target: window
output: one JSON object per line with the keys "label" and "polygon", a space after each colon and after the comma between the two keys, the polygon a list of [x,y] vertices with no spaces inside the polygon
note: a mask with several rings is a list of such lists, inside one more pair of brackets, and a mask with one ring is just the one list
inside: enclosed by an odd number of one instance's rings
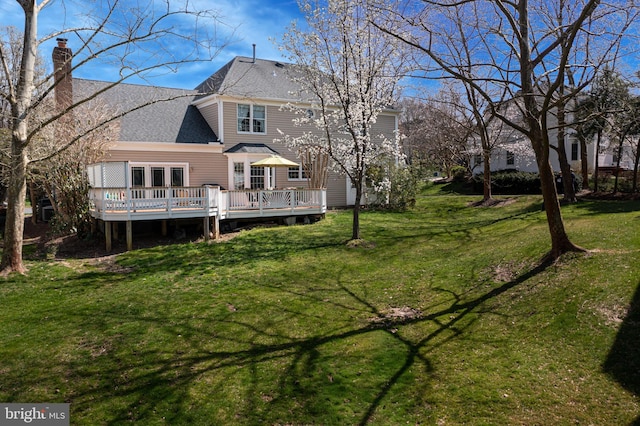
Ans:
{"label": "window", "polygon": [[181,167],[172,167],[171,170],[171,186],[177,187],[181,187],[184,186],[184,169]]}
{"label": "window", "polygon": [[[130,166],[131,182],[130,184],[132,188],[164,187],[171,186],[181,187],[189,185],[189,167],[188,163],[132,163]],[[137,191],[136,194],[143,194],[145,191]]]}
{"label": "window", "polygon": [[288,179],[291,180],[299,180],[308,179],[309,175],[308,171],[305,167],[301,166],[296,166],[298,167],[289,167],[288,170]]}
{"label": "window", "polygon": [[479,165],[483,163],[483,156],[480,154],[475,154],[474,157],[474,165]]}
{"label": "window", "polygon": [[509,151],[507,151],[506,158],[506,164],[509,165],[515,165],[515,155],[513,152]]}
{"label": "window", "polygon": [[145,185],[145,171],[144,167],[132,167],[131,170],[132,178],[131,176],[132,187],[144,187]]}
{"label": "window", "polygon": [[578,142],[572,142],[571,147],[571,161],[578,161],[579,149],[579,147]]}
{"label": "window", "polygon": [[237,132],[258,133],[266,133],[266,106],[243,104],[237,104]]}
{"label": "window", "polygon": [[233,164],[233,168],[234,172],[233,179],[234,189],[237,190],[242,190],[245,188],[244,183],[244,163],[238,162],[237,162]]}
{"label": "window", "polygon": [[250,105],[244,105],[240,104],[237,106],[238,118],[238,132],[250,132]]}
{"label": "window", "polygon": [[265,106],[253,106],[253,133],[266,133],[265,119],[266,121],[266,113]]}
{"label": "window", "polygon": [[150,186],[157,187],[165,186],[165,171],[164,167],[152,167],[151,169],[152,181],[152,185]]}
{"label": "window", "polygon": [[[165,187],[165,167],[151,167],[151,180],[152,178],[151,187]],[[166,198],[166,192],[161,189],[153,189],[153,198]]]}
{"label": "window", "polygon": [[266,186],[264,185],[265,181],[265,167],[257,166],[251,166],[250,183],[250,189],[262,189]]}

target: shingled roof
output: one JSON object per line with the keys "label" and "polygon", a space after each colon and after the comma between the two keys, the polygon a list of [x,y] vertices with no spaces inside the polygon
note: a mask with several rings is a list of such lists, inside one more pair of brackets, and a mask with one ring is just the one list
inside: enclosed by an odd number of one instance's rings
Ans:
{"label": "shingled roof", "polygon": [[256,59],[245,57],[236,57],[195,88],[203,97],[214,93],[239,97],[282,100],[292,100],[293,95],[300,91],[300,86],[291,78],[295,72],[294,65],[287,63],[270,60]]}
{"label": "shingled roof", "polygon": [[[196,90],[187,90],[120,83],[109,89],[98,97],[106,103],[116,109],[120,113],[130,111],[120,119],[120,141],[131,141],[177,143],[191,143],[204,144],[217,141],[218,138],[209,126],[196,107],[191,104],[198,94]],[[101,81],[73,79],[74,97],[84,97],[107,87],[110,83]],[[140,105],[145,105],[137,110]]]}
{"label": "shingled roof", "polygon": [[238,143],[224,152],[229,153],[246,153],[278,155],[280,154],[270,147],[264,144],[260,143]]}

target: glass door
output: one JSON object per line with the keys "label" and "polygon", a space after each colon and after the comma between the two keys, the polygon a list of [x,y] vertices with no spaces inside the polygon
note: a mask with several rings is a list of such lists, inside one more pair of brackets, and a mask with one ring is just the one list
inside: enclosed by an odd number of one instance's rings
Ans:
{"label": "glass door", "polygon": [[164,188],[165,186],[165,167],[151,167],[151,185],[154,189],[153,190],[153,198],[166,198],[166,192]]}

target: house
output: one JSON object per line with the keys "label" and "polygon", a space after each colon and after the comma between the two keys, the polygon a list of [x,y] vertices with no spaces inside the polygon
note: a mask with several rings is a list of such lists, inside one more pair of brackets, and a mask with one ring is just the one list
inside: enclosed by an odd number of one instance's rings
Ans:
{"label": "house", "polygon": [[[530,142],[526,136],[498,119],[493,119],[489,125],[488,132],[492,147],[490,162],[490,171],[513,170],[536,173],[538,169],[534,152]],[[581,166],[580,144],[572,127],[569,125],[564,128],[564,136],[563,143],[567,159],[572,169],[579,170]],[[522,109],[518,99],[512,99],[502,103],[499,107],[501,113],[515,122],[521,121]],[[474,141],[472,151],[470,167],[476,175],[483,172],[483,160],[479,141]],[[550,112],[547,117],[547,121],[549,141],[552,146],[558,146],[558,120],[555,112]],[[595,170],[595,144],[587,144],[587,159],[590,170]],[[559,172],[561,167],[556,149],[550,149],[549,160],[554,171]],[[572,114],[567,113],[565,119],[569,124],[573,118]]]}
{"label": "house", "polygon": [[[514,170],[537,173],[538,169],[534,152],[528,139],[523,135],[513,135],[498,143],[491,153],[491,171]],[[565,135],[564,144],[567,157],[572,169],[576,171],[580,169],[580,145],[578,140],[572,133]],[[474,173],[478,174],[483,172],[483,159],[482,155],[476,152],[471,156],[471,167]],[[594,170],[595,166],[595,144],[587,144],[587,151],[589,170]],[[550,152],[550,160],[553,170],[559,172],[560,170],[560,164],[557,153],[553,148]],[[551,144],[556,145],[557,130],[550,130],[550,138]],[[600,165],[603,165],[604,154],[600,155]]]}
{"label": "house", "polygon": [[[305,129],[293,125],[295,114],[282,107],[290,103],[309,108],[309,113],[313,114],[309,100],[295,98],[292,94],[299,91],[289,74],[293,65],[251,57],[236,57],[192,90],[185,90],[129,84],[117,84],[99,96],[106,103],[130,112],[119,119],[119,137],[111,144],[104,162],[90,166],[88,171],[91,185],[91,215],[103,225],[109,248],[112,229],[116,232],[120,223],[126,223],[128,247],[131,247],[131,222],[155,220],[161,221],[165,230],[167,221],[186,219],[203,219],[204,235],[208,238],[211,222],[217,234],[220,226],[235,221],[253,219],[280,218],[289,223],[312,220],[323,215],[328,207],[352,206],[355,192],[345,176],[330,172],[327,188],[309,188],[306,172],[296,153],[277,141],[281,136],[278,130],[290,135],[300,135]],[[390,110],[381,115],[374,131],[392,136],[398,127],[398,112]],[[108,82],[72,79],[74,97],[106,89]],[[283,167],[269,167],[253,165],[257,161],[272,157],[283,158],[297,164]]]}
{"label": "house", "polygon": [[[535,156],[528,140],[522,135],[507,137],[493,149],[491,155],[491,171],[514,170],[536,173],[538,172]],[[603,138],[598,156],[598,169],[601,175],[614,174],[616,170],[625,171],[632,171],[634,167],[634,155],[632,147],[625,144],[622,151],[622,156],[618,165],[618,146],[616,142]],[[572,170],[577,171],[581,170],[580,142],[572,131],[565,135],[564,143],[566,155]],[[595,170],[596,166],[595,158],[596,144],[594,135],[594,140],[587,143],[587,169],[591,173]],[[477,147],[471,157],[471,168],[474,174],[481,174],[483,170],[483,156],[477,153]],[[550,161],[554,171],[559,172],[560,166],[557,151],[551,148],[550,155]],[[551,144],[556,145],[557,129],[550,130]]]}

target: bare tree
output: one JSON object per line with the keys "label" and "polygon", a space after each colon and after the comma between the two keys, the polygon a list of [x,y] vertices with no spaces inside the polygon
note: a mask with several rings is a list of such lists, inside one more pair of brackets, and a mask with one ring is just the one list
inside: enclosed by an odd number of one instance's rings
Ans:
{"label": "bare tree", "polygon": [[[400,1],[393,7],[387,7],[385,12],[394,18],[377,25],[396,39],[401,40],[429,59],[437,70],[444,76],[461,80],[472,86],[488,103],[494,115],[526,136],[531,142],[540,176],[545,209],[551,240],[551,248],[545,260],[554,260],[566,252],[583,250],[570,241],[565,229],[555,185],[554,173],[549,160],[550,148],[549,128],[553,125],[549,120],[557,103],[558,88],[566,84],[565,72],[576,54],[574,48],[578,39],[600,37],[602,45],[606,43],[617,44],[637,12],[634,6],[622,1],[615,1],[604,5],[598,0],[582,0],[569,2],[558,0],[553,2],[522,0],[507,2],[500,0],[467,1],[444,0],[420,2]],[[474,63],[481,64],[470,74],[461,71],[456,60],[445,46],[453,30],[461,37],[476,36],[472,58]],[[521,109],[522,123],[516,122],[500,113],[492,93],[506,93]],[[562,20],[548,26],[548,7],[562,8]],[[607,17],[614,17],[617,21],[613,28],[621,32],[612,35]],[[583,72],[594,73],[594,67],[583,67]],[[485,84],[498,90],[487,92]],[[605,55],[607,49],[598,51]]]}
{"label": "bare tree", "polygon": [[360,239],[359,211],[362,200],[367,168],[380,162],[382,157],[397,157],[399,144],[396,137],[376,133],[376,124],[384,110],[391,107],[397,100],[397,85],[402,73],[402,54],[396,43],[388,43],[377,29],[370,24],[372,18],[362,2],[343,0],[330,1],[326,7],[317,1],[300,1],[300,8],[304,12],[308,27],[303,30],[293,23],[285,36],[281,46],[290,53],[291,61],[297,64],[296,71],[292,76],[302,87],[301,98],[309,99],[312,104],[312,114],[308,113],[308,109],[291,106],[293,110],[300,113],[296,120],[297,124],[314,128],[299,137],[285,136],[284,141],[297,150],[308,147],[328,155],[337,169],[351,180],[356,192],[353,213],[352,240]]}
{"label": "bare tree", "polygon": [[595,164],[593,190],[598,192],[599,186],[599,156],[602,151],[603,138],[613,130],[616,115],[624,110],[625,99],[629,98],[629,86],[615,70],[606,67],[595,76],[588,92],[579,99],[575,108],[576,122],[576,133],[582,144],[586,145],[587,141],[595,137]]}
{"label": "bare tree", "polygon": [[[73,115],[73,124],[62,119],[41,133],[38,141],[29,147],[29,156],[31,160],[28,170],[29,179],[42,189],[51,201],[55,215],[53,219],[55,231],[59,233],[77,232],[80,236],[89,232],[91,219],[89,212],[89,183],[86,173],[87,165],[103,160],[111,143],[117,140],[119,129],[118,123],[107,120],[115,114],[113,108],[96,99],[76,109]],[[59,144],[66,144],[68,139],[79,133],[85,135],[62,152],[58,151]],[[106,122],[108,123],[96,128],[96,123]],[[66,132],[71,128],[74,132]]]}
{"label": "bare tree", "polygon": [[[5,69],[9,69],[9,73],[0,73],[0,93],[8,93],[10,85],[17,85],[20,74],[20,69],[23,45],[23,33],[13,26],[3,27],[0,31],[0,49],[4,54],[4,58],[6,62]],[[9,148],[11,144],[11,103],[4,97],[0,95],[0,130],[3,134],[0,140],[0,201],[5,201],[7,190],[9,174]],[[35,81],[41,81],[44,77],[46,73],[44,66],[45,62],[40,54],[36,57],[34,77]],[[43,90],[40,84],[35,84],[36,90]]]}
{"label": "bare tree", "polygon": [[441,170],[450,177],[454,166],[469,167],[469,149],[470,141],[474,132],[472,121],[465,113],[465,109],[460,107],[461,102],[460,95],[447,86],[440,91],[434,96],[422,101],[412,100],[404,100],[401,104],[403,111],[400,124],[403,136],[402,144],[404,152],[410,162],[417,162]]}
{"label": "bare tree", "polygon": [[[54,8],[54,0],[17,0],[24,13],[24,26],[17,78],[11,52],[6,50],[5,44],[0,45],[0,64],[3,84],[0,88],[0,99],[10,105],[10,123],[12,137],[8,154],[9,175],[8,186],[8,209],[5,230],[4,246],[0,268],[4,275],[13,271],[24,273],[25,269],[22,259],[22,247],[27,170],[30,161],[29,147],[37,143],[42,132],[62,121],[68,120],[69,115],[114,86],[135,76],[144,78],[153,73],[174,72],[178,66],[187,62],[210,60],[220,47],[215,45],[216,36],[210,34],[217,26],[217,14],[212,11],[194,10],[189,1],[137,1],[135,8],[125,1],[115,0],[106,4],[81,2],[86,14],[77,20],[83,24],[78,27],[64,28],[43,38],[38,38],[38,19],[41,13],[62,13]],[[47,116],[38,115],[37,111],[53,94],[60,82],[54,78],[56,73],[73,71],[97,61],[117,68],[111,82],[98,91],[78,98],[74,96],[65,107],[51,110]],[[63,64],[41,80],[37,79],[36,71],[38,52],[42,43],[53,38],[62,38],[67,35],[77,40],[80,47],[75,53],[66,56]],[[80,132],[74,130],[55,149],[59,152],[66,150],[94,130],[86,129]],[[128,111],[120,111],[115,115],[93,124],[92,128],[98,128],[117,119]],[[190,30],[184,31],[183,24],[185,19]],[[178,44],[187,48],[173,49]]]}
{"label": "bare tree", "polygon": [[[618,142],[615,150],[616,164],[614,170],[614,174],[615,178],[613,192],[616,193],[619,189],[619,178],[622,160],[625,155],[625,147],[633,148],[633,137],[637,137],[640,133],[640,98],[629,93],[623,101],[621,112],[615,115],[614,124],[615,134]],[[634,178],[633,191],[635,191],[637,184]],[[634,172],[636,169],[635,160],[634,162]]]}

